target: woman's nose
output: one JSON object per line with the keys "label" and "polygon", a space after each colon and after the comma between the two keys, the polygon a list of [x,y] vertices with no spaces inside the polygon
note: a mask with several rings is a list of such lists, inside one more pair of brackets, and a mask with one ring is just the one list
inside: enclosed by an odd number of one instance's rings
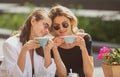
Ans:
{"label": "woman's nose", "polygon": [[64,30],[63,29],[62,24],[60,27],[60,31]]}
{"label": "woman's nose", "polygon": [[48,33],[49,33],[49,29],[45,29],[45,32]]}

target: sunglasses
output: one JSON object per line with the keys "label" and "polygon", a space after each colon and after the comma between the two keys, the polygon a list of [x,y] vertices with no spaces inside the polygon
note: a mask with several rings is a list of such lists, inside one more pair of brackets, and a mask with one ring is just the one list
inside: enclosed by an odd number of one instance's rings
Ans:
{"label": "sunglasses", "polygon": [[[60,29],[60,25],[55,24],[57,25],[53,25],[54,30],[59,30]],[[64,28],[68,28],[69,24],[67,23],[62,23],[62,27]]]}

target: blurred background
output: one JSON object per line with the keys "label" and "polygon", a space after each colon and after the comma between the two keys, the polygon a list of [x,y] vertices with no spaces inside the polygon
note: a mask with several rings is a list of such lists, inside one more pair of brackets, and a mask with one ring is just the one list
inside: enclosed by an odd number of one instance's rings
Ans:
{"label": "blurred background", "polygon": [[30,1],[26,0],[1,0],[0,3],[0,28],[9,29],[13,31],[16,30],[22,25],[29,13],[31,11],[35,8],[39,8],[37,7],[49,9],[52,6],[58,4],[60,4],[69,8],[75,13],[78,19],[78,27],[81,28],[82,28],[86,31],[84,32],[90,33],[94,41],[107,42],[111,43],[120,44],[120,38],[119,40],[120,30],[119,32],[120,26],[120,0],[28,0]]}
{"label": "blurred background", "polygon": [[[83,29],[92,36],[93,42],[93,53],[95,65],[95,71],[96,69],[94,76],[95,77],[99,75],[101,72],[101,76],[99,77],[103,77],[103,74],[101,70],[101,61],[97,61],[96,58],[99,51],[99,48],[103,46],[116,47],[116,48],[120,47],[120,0],[0,0],[0,56],[1,61],[3,57],[2,46],[3,42],[14,32],[15,33],[22,25],[31,11],[37,8],[42,8],[49,9],[53,6],[57,4],[59,4],[67,7],[73,11],[77,17],[78,19],[78,27]],[[98,71],[100,72],[97,72]]]}

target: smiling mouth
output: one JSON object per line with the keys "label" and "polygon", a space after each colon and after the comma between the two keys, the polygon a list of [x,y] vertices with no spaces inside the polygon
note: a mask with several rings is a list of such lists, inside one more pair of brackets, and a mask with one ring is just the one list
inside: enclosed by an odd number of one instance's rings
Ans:
{"label": "smiling mouth", "polygon": [[60,33],[60,35],[65,35],[65,33]]}
{"label": "smiling mouth", "polygon": [[59,32],[63,34],[64,33],[66,32]]}
{"label": "smiling mouth", "polygon": [[62,34],[66,33],[66,31],[62,31],[62,32],[59,33]]}

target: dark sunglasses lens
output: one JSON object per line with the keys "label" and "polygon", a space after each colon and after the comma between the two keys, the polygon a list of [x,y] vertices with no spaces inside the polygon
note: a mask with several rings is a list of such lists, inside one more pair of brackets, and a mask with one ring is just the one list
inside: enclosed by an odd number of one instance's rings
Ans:
{"label": "dark sunglasses lens", "polygon": [[55,30],[59,30],[60,28],[58,25],[57,26],[53,26],[53,27]]}
{"label": "dark sunglasses lens", "polygon": [[64,23],[62,24],[64,28],[66,28],[70,25],[68,23]]}

